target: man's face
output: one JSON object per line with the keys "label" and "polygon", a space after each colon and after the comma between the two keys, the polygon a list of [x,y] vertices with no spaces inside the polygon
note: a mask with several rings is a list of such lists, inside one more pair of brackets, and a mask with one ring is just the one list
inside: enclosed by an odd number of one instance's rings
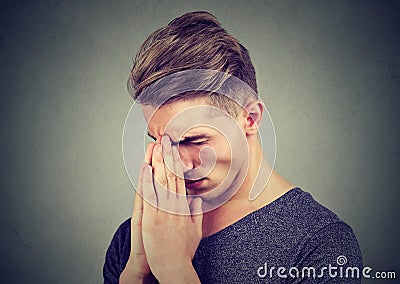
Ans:
{"label": "man's face", "polygon": [[148,126],[148,133],[155,141],[162,135],[167,135],[172,139],[172,144],[178,146],[180,157],[182,163],[186,187],[189,195],[197,195],[213,191],[211,198],[219,196],[243,178],[246,173],[247,167],[248,150],[245,136],[239,120],[235,120],[224,112],[209,105],[206,98],[198,98],[191,100],[171,102],[155,111],[154,107],[146,105],[141,106]]}

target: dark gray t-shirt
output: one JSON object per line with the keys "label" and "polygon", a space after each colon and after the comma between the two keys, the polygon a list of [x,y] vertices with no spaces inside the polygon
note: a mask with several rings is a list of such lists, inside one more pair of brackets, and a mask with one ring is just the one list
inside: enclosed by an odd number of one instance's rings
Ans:
{"label": "dark gray t-shirt", "polygon": [[[193,260],[193,265],[202,283],[361,283],[362,263],[360,248],[351,227],[344,223],[331,211],[314,200],[310,194],[298,188],[294,188],[264,207],[247,215],[231,225],[216,233],[201,240]],[[118,283],[119,276],[125,267],[130,251],[130,219],[122,223],[116,232],[107,251],[103,269],[104,283]]]}

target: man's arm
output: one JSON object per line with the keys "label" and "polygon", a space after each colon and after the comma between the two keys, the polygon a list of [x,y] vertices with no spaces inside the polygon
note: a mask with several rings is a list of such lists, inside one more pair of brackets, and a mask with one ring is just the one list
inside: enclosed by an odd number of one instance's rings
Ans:
{"label": "man's arm", "polygon": [[129,250],[130,242],[129,244],[130,236],[130,218],[121,224],[118,228],[114,234],[106,253],[105,260],[103,267],[103,274],[104,284],[118,284],[120,274],[129,256],[130,251]]}

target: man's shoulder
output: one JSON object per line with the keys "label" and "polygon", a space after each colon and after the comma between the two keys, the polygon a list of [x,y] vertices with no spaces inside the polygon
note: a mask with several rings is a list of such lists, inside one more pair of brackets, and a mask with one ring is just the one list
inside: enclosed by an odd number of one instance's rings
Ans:
{"label": "man's shoulder", "polygon": [[262,223],[266,224],[266,229],[271,229],[271,226],[288,231],[296,230],[297,235],[305,234],[309,235],[317,232],[323,228],[336,223],[343,222],[334,212],[314,199],[311,194],[298,187],[295,187],[273,202],[260,210],[258,217]]}
{"label": "man's shoulder", "polygon": [[291,200],[289,204],[287,204],[287,208],[292,209],[288,211],[288,215],[293,218],[297,221],[302,218],[308,219],[309,222],[316,224],[316,223],[326,225],[340,221],[339,217],[330,209],[315,199],[313,197],[310,193],[298,188],[298,193],[296,197]]}
{"label": "man's shoulder", "polygon": [[[361,253],[356,239],[351,228],[346,224],[333,212],[318,202],[308,193],[299,188],[293,188],[274,201],[251,213],[235,223],[221,231],[202,240],[195,256],[196,267],[199,272],[216,280],[224,271],[212,271],[213,267],[235,268],[233,277],[241,277],[247,280],[249,276],[248,271],[241,268],[251,269],[255,264],[259,265],[266,262],[272,266],[300,267],[305,266],[315,266],[333,263],[340,254],[347,257],[350,263],[359,266],[361,262]],[[251,284],[255,279],[246,282]]]}

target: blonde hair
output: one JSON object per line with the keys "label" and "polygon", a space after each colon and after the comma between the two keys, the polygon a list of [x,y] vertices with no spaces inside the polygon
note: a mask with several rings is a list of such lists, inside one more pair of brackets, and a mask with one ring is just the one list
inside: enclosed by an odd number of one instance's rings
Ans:
{"label": "blonde hair", "polygon": [[[171,21],[168,25],[153,32],[144,42],[136,55],[128,82],[128,90],[135,101],[146,88],[160,79],[180,71],[196,69],[203,69],[219,71],[235,76],[247,84],[257,94],[256,74],[247,49],[223,28],[214,16],[207,12],[200,11],[187,13]],[[180,95],[175,99],[188,99],[199,97],[208,96],[211,104],[224,109],[231,113],[236,113],[238,107],[237,103],[225,96],[210,92],[192,91]]]}

